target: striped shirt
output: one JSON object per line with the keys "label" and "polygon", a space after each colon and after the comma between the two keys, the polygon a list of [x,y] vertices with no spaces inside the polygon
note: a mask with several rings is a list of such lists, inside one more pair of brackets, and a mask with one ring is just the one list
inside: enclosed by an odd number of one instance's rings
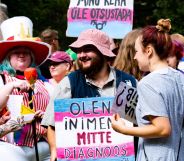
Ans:
{"label": "striped shirt", "polygon": [[[33,107],[35,111],[40,110],[44,111],[45,112],[47,105],[49,101],[49,95],[45,87],[44,88],[44,84],[41,80],[37,80],[35,84],[33,98],[34,96],[33,103]],[[24,146],[33,147],[34,145],[33,131],[32,124],[26,124],[21,130],[14,132],[14,136],[15,144],[20,146]],[[36,122],[36,138],[38,142],[41,138],[47,139],[46,138],[46,129],[44,128],[40,125],[41,121],[42,120],[37,119]],[[26,106],[28,106],[29,102],[29,97],[28,93],[18,91],[18,89],[13,89],[12,93],[10,94],[15,95],[23,95],[23,104]],[[14,77],[8,76],[10,75],[5,74],[5,79],[6,83],[7,83],[19,80],[18,79]],[[5,135],[5,137],[3,137],[3,140],[7,140]]]}

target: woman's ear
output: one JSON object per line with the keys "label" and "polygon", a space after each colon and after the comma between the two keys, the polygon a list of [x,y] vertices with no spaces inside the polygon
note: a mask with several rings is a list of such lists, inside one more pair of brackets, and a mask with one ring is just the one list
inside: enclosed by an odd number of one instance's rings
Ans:
{"label": "woman's ear", "polygon": [[148,57],[151,57],[153,53],[153,47],[151,45],[147,45],[146,49],[145,47],[145,52]]}

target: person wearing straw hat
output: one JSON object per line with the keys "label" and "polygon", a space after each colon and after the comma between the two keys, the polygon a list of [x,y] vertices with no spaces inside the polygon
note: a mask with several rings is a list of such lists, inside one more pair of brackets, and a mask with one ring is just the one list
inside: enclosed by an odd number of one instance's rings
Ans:
{"label": "person wearing straw hat", "polygon": [[[72,72],[61,81],[58,86],[55,90],[54,95],[51,99],[47,107],[46,112],[42,121],[42,125],[46,124],[50,126],[53,131],[53,135],[50,139],[54,139],[54,125],[55,127],[54,118],[54,99],[65,98],[78,98],[108,96],[114,96],[116,92],[116,89],[121,81],[127,82],[128,83],[135,87],[136,85],[136,81],[134,77],[118,70],[116,70],[110,66],[108,62],[108,58],[116,57],[110,48],[110,39],[108,35],[104,32],[96,29],[89,29],[84,31],[79,35],[78,39],[69,46],[73,51],[77,53],[79,70]],[[51,159],[52,155],[51,153]]]}
{"label": "person wearing straw hat", "polygon": [[[2,93],[0,99],[0,110],[4,109],[7,105],[8,97],[10,95],[23,95],[23,100],[22,104],[30,110],[34,111],[35,115],[34,117],[35,127],[30,123],[25,124],[27,125],[22,126],[20,130],[14,132],[13,136],[9,134],[2,138],[5,142],[0,141],[1,160],[5,161],[9,160],[22,161],[49,161],[50,159],[49,147],[46,138],[46,129],[40,126],[40,123],[45,110],[50,98],[48,93],[41,79],[41,75],[39,70],[36,65],[39,65],[50,56],[51,51],[51,47],[47,43],[41,42],[39,38],[32,38],[32,30],[33,26],[32,21],[28,18],[24,16],[17,16],[6,20],[0,25],[3,37],[3,41],[0,41],[0,64],[0,92]],[[30,85],[28,81],[24,78],[24,72],[28,67],[32,67],[36,68],[38,74],[38,78],[34,84],[34,89],[30,90]],[[20,151],[25,153],[17,159],[12,154],[16,153],[14,146],[15,146],[16,144]],[[7,143],[9,140],[12,144]],[[6,130],[5,128],[0,130]],[[7,155],[8,152],[11,155]]]}

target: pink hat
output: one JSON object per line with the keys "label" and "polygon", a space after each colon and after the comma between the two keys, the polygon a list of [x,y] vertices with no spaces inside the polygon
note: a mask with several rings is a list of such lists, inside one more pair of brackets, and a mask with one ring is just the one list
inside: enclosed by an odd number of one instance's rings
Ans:
{"label": "pink hat", "polygon": [[72,65],[72,60],[68,54],[66,52],[62,51],[57,51],[55,52],[51,55],[52,56],[47,59],[54,62],[62,62],[60,63],[64,62],[67,62]]}
{"label": "pink hat", "polygon": [[2,42],[1,40],[0,43],[0,63],[6,56],[8,51],[15,47],[21,46],[30,48],[34,54],[36,65],[40,65],[42,63],[50,56],[51,52],[51,48],[49,44],[42,42],[41,43],[41,39],[37,37],[32,37],[33,31],[33,26],[32,22],[28,17],[22,16],[15,16],[17,17],[10,18],[2,22],[1,26],[0,27],[2,32],[3,38]]}
{"label": "pink hat", "polygon": [[80,34],[77,40],[70,45],[69,46],[73,48],[80,48],[86,45],[93,45],[104,55],[110,57],[115,57],[116,55],[111,51],[110,46],[111,45],[109,36],[106,33],[96,29],[89,29],[87,30],[86,30],[80,33]]}

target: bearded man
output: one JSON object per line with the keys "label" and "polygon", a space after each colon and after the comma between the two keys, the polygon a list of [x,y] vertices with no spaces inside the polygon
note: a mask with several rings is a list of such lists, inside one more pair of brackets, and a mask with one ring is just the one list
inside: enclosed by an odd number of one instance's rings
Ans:
{"label": "bearded man", "polygon": [[115,96],[118,85],[122,81],[134,87],[136,86],[136,81],[134,77],[123,72],[115,69],[109,66],[108,59],[117,56],[111,51],[110,46],[111,45],[110,38],[105,33],[99,30],[95,29],[89,29],[81,33],[76,41],[70,45],[69,45],[71,49],[77,53],[79,70],[75,71],[71,73],[60,82],[54,93],[56,94],[52,97],[48,106],[46,112],[42,121],[42,125],[48,128],[48,141],[50,144],[51,154],[51,158],[55,159],[56,157],[55,137],[54,126],[55,126],[54,117],[54,99],[67,98],[74,98],[97,97],[102,97],[100,96],[106,97]]}

